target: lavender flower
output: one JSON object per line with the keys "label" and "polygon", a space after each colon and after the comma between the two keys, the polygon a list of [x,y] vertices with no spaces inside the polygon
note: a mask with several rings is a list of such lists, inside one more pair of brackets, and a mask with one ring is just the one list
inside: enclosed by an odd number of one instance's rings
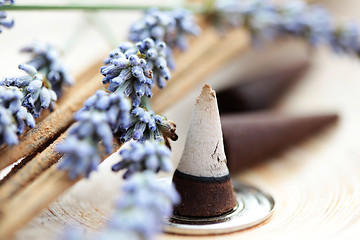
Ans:
{"label": "lavender flower", "polygon": [[172,32],[172,33],[168,32],[164,41],[165,42],[172,48],[178,47],[180,50],[185,51],[188,47],[188,42],[186,38],[187,38],[188,35],[198,36],[201,32],[200,28],[196,23],[194,15],[189,11],[188,10],[179,8],[168,13],[174,17],[176,24],[176,33]]}
{"label": "lavender flower", "polygon": [[113,165],[112,170],[117,171],[124,169],[128,169],[122,177],[127,178],[137,172],[141,172],[146,170],[150,170],[155,172],[164,171],[169,171],[172,169],[172,165],[170,159],[171,150],[163,143],[156,141],[146,141],[144,142],[132,142],[129,149],[125,149],[120,152],[122,159],[119,163]]}
{"label": "lavender flower", "polygon": [[130,102],[123,94],[119,92],[110,93],[102,90],[98,90],[95,94],[86,100],[84,104],[84,108],[79,111],[90,111],[93,109],[104,112],[106,115],[106,120],[111,127],[112,131],[116,133],[128,127],[130,120]]}
{"label": "lavender flower", "polygon": [[284,32],[284,33],[288,34],[302,37],[307,40],[308,40],[310,44],[315,45],[322,43],[328,43],[331,37],[331,33],[333,28],[333,22],[331,18],[330,13],[324,8],[319,5],[308,6],[303,3],[297,1],[293,1],[283,5],[279,6],[277,11],[280,18],[279,23],[280,33]]}
{"label": "lavender flower", "polygon": [[73,85],[73,78],[71,77],[63,63],[62,63],[59,51],[53,46],[49,44],[45,44],[40,42],[35,42],[33,45],[25,47],[20,50],[23,52],[29,53],[32,55],[32,59],[27,63],[35,68],[39,71],[44,72],[44,74],[47,78],[51,84],[52,88],[56,93],[58,97],[61,95],[64,85]]}
{"label": "lavender flower", "polygon": [[110,93],[100,90],[99,90],[85,102],[84,107],[75,114],[74,118],[76,122],[69,132],[69,136],[62,143],[58,145],[57,150],[64,155],[63,159],[58,168],[69,171],[69,177],[73,179],[80,175],[85,175],[87,178],[91,172],[96,169],[101,160],[100,154],[99,143],[101,140],[107,154],[112,152],[113,135],[112,131],[118,128],[124,128],[128,125],[130,104],[128,100],[120,92]]}
{"label": "lavender flower", "polygon": [[[170,71],[168,65],[167,57],[166,44],[160,41],[156,43],[151,38],[147,38],[141,41],[140,41],[135,44],[130,42],[125,42],[121,44],[118,48],[110,52],[109,57],[104,60],[105,64],[112,64],[109,66],[104,66],[105,71],[112,70],[113,72],[116,68],[111,65],[119,65],[119,62],[125,63],[124,58],[128,58],[132,55],[136,54],[146,61],[143,67],[143,71],[145,76],[149,78],[147,81],[150,88],[144,88],[148,91],[144,94],[150,99],[152,95],[151,88],[153,85],[153,81],[150,79],[154,79],[160,88],[162,88],[166,85],[164,80],[169,80],[171,77]],[[104,72],[106,74],[103,83],[113,82],[109,79],[111,79],[118,76],[122,79],[130,72],[128,71],[123,71],[126,72],[121,74],[115,73],[114,75]],[[127,80],[120,80],[121,83]],[[117,78],[115,78],[115,82],[118,82]],[[117,83],[113,85],[115,86],[119,85]]]}
{"label": "lavender flower", "polygon": [[[2,11],[0,11],[0,34],[2,31],[1,26],[5,27],[6,28],[12,28],[14,24],[14,20],[11,19],[11,20],[7,18],[7,16],[6,12]],[[6,5],[10,5],[14,4],[14,0],[0,0],[0,7]]]}
{"label": "lavender flower", "polygon": [[98,234],[88,234],[84,231],[73,227],[65,229],[64,233],[60,235],[60,239],[81,240],[79,239],[104,240],[122,239],[133,240],[150,240],[154,238],[156,234],[162,230],[163,221],[165,217],[169,217],[172,213],[173,205],[180,203],[180,197],[173,184],[170,185],[164,182],[157,181],[154,173],[150,171],[135,174],[127,181],[123,187],[124,196],[117,201],[115,212],[103,231]]}
{"label": "lavender flower", "polygon": [[104,75],[103,84],[110,83],[108,90],[112,92],[118,91],[123,92],[126,96],[131,98],[132,104],[135,107],[139,106],[143,96],[150,98],[152,95],[151,87],[152,83],[152,71],[145,68],[146,64],[145,58],[140,57],[136,54],[128,54],[125,49],[125,54],[120,52],[116,59],[111,60],[111,64],[102,67],[100,72]]}
{"label": "lavender flower", "polygon": [[346,23],[339,26],[335,26],[328,11],[319,5],[314,5],[310,6],[302,1],[289,1],[280,5],[268,0],[254,0],[244,1],[229,0],[225,1],[216,1],[214,5],[215,11],[211,16],[216,26],[228,28],[238,26],[242,26],[249,30],[255,44],[274,39],[284,35],[300,37],[306,40],[313,46],[320,44],[328,44],[335,52],[360,55],[360,42],[359,27],[351,22]]}
{"label": "lavender flower", "polygon": [[32,113],[35,118],[39,117],[42,110],[48,108],[51,112],[57,99],[56,93],[51,89],[51,84],[40,74],[38,74],[37,70],[33,66],[26,64],[20,64],[18,68],[24,71],[29,75],[18,77],[4,78],[4,84],[7,86],[14,86],[23,90],[24,96],[22,104],[24,106]]}
{"label": "lavender flower", "polygon": [[143,18],[131,26],[129,37],[130,40],[136,42],[141,41],[146,38],[152,38],[155,42],[162,41],[166,43],[171,49],[177,47],[184,51],[187,46],[186,35],[197,35],[200,33],[200,29],[196,23],[192,14],[192,13],[184,9],[179,9],[172,11],[161,11],[157,9],[148,9],[145,13]]}
{"label": "lavender flower", "polygon": [[200,32],[200,28],[196,23],[192,14],[188,11],[183,9],[179,9],[172,11],[161,11],[154,8],[146,11],[143,18],[131,26],[129,37],[130,41],[138,42],[151,37],[156,43],[161,42],[165,42],[169,46],[166,50],[166,58],[170,69],[175,69],[175,62],[173,57],[172,50],[177,47],[182,50],[186,49],[188,44],[186,39],[187,35],[198,35]]}
{"label": "lavender flower", "polygon": [[85,175],[87,178],[91,172],[96,169],[101,160],[99,147],[98,146],[98,142],[102,140],[106,150],[109,154],[112,150],[112,135],[110,127],[107,123],[105,114],[98,112],[84,112],[77,113],[75,118],[78,122],[70,129],[69,136],[61,143],[57,146],[57,151],[65,155],[59,165],[59,169],[63,169],[69,171],[69,178],[74,179],[80,175]]}
{"label": "lavender flower", "polygon": [[172,215],[172,205],[179,203],[180,198],[173,185],[170,186],[163,182],[156,181],[154,172],[146,171],[142,173],[134,174],[126,183],[123,188],[125,195],[116,203],[116,211],[112,219],[108,224],[107,231],[112,233],[117,232],[135,234],[142,240],[151,240],[162,228],[163,218]]}
{"label": "lavender flower", "polygon": [[12,87],[8,87],[0,86],[0,145],[4,143],[8,145],[14,145],[18,143],[18,139],[17,135],[19,135],[24,132],[25,126],[34,127],[35,121],[33,117],[21,104],[22,94],[18,88]]}
{"label": "lavender flower", "polygon": [[175,132],[176,130],[176,125],[171,122],[166,120],[164,116],[157,115],[152,111],[141,107],[137,107],[132,110],[131,114],[129,127],[124,131],[120,137],[120,141],[123,142],[129,141],[131,139],[143,141],[150,139],[167,142],[167,137],[174,141],[176,141],[178,137]]}

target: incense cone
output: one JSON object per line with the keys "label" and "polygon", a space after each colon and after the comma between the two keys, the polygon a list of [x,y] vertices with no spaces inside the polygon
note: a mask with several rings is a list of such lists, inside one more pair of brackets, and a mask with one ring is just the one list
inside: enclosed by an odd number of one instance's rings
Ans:
{"label": "incense cone", "polygon": [[238,84],[218,92],[217,95],[220,114],[229,113],[251,111],[266,109],[275,105],[281,98],[300,78],[303,73],[307,70],[309,66],[308,62],[302,62],[296,65],[284,68],[275,72],[265,74],[256,77],[245,79],[240,79]]}
{"label": "incense cone", "polygon": [[337,120],[338,116],[334,114],[325,115],[309,116],[302,117],[282,116],[278,114],[269,112],[262,113],[242,114],[236,114],[222,115],[221,120],[224,136],[225,151],[227,156],[230,172],[234,173],[260,163],[279,153],[304,140],[318,132],[325,127]]}
{"label": "incense cone", "polygon": [[237,204],[233,189],[232,183],[226,163],[221,126],[216,97],[215,93],[209,85],[205,85],[197,99],[185,145],[184,151],[177,169],[174,174],[173,181],[181,197],[182,201],[180,205],[175,208],[174,212],[178,215],[193,217],[204,217],[217,216],[232,210]]}

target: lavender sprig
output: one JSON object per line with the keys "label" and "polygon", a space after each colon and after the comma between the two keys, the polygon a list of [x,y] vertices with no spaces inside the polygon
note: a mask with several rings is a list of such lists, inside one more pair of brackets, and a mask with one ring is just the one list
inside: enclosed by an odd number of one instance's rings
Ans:
{"label": "lavender sprig", "polygon": [[157,9],[153,8],[146,11],[143,18],[138,21],[132,25],[130,30],[129,37],[131,41],[137,42],[147,38],[152,38],[155,42],[162,41],[166,43],[172,49],[176,47],[180,48],[181,50],[185,50],[187,46],[187,41],[186,39],[187,35],[198,35],[201,31],[196,23],[192,13],[184,9],[179,9],[171,11],[161,11]]}
{"label": "lavender sprig", "polygon": [[149,9],[144,13],[144,17],[131,26],[129,37],[130,40],[136,42],[142,41],[143,39],[150,38],[156,42],[165,42],[169,46],[166,50],[166,57],[170,69],[175,69],[175,63],[171,49],[178,48],[185,51],[188,45],[187,40],[187,35],[198,35],[201,31],[199,27],[196,23],[192,14],[188,10],[181,9],[170,11],[161,11],[157,9]]}
{"label": "lavender sprig", "polygon": [[144,172],[135,174],[128,179],[122,188],[123,197],[117,200],[115,204],[115,211],[110,220],[103,231],[99,233],[86,234],[86,232],[72,226],[66,229],[59,239],[64,240],[111,240],[116,239],[139,240],[149,240],[154,239],[155,235],[159,233],[162,229],[164,219],[172,214],[173,205],[179,204],[180,198],[179,193],[178,195],[173,184],[169,185],[166,182],[158,181],[154,173],[149,170]]}
{"label": "lavender sprig", "polygon": [[3,84],[7,86],[14,86],[22,90],[24,97],[22,101],[22,105],[27,108],[30,113],[36,118],[40,116],[42,109],[47,109],[52,110],[57,99],[56,93],[52,90],[51,85],[41,74],[38,74],[37,70],[33,66],[26,64],[20,64],[19,68],[28,74],[20,77],[12,77],[4,79]]}
{"label": "lavender sprig", "polygon": [[98,147],[98,142],[102,139],[106,152],[109,153],[112,151],[112,136],[110,127],[106,121],[106,116],[101,112],[91,111],[93,112],[84,112],[86,111],[77,113],[75,119],[78,123],[71,128],[69,135],[63,143],[59,144],[57,149],[61,153],[66,153],[58,168],[68,170],[70,179],[74,179],[80,175],[85,175],[87,178],[91,172],[96,169],[101,159]]}
{"label": "lavender sprig", "polygon": [[[171,77],[170,70],[168,66],[167,57],[166,44],[161,41],[155,43],[153,39],[149,38],[143,39],[145,40],[140,41],[135,44],[130,42],[125,42],[121,44],[118,48],[112,51],[107,59],[104,60],[105,64],[111,64],[103,67],[104,72],[102,72],[105,77],[103,80],[103,83],[114,82],[116,83],[110,86],[110,91],[113,86],[117,86],[119,81],[118,78],[121,79],[120,83],[124,82],[130,79],[129,70],[120,70],[120,74],[118,74],[119,62],[125,62],[124,57],[129,59],[131,55],[136,54],[141,57],[147,62],[142,66],[145,77],[148,78],[146,82],[147,83],[145,90],[149,90],[146,94],[147,98],[151,98],[152,94],[151,89],[153,86],[154,81],[155,81],[161,89],[165,86],[165,80],[169,80]],[[150,89],[146,88],[150,86]],[[116,78],[112,80],[115,76]],[[155,79],[153,81],[150,79]]]}
{"label": "lavender sprig", "polygon": [[43,72],[44,74],[51,84],[52,88],[56,93],[58,97],[60,97],[64,86],[73,84],[73,79],[62,62],[59,51],[52,45],[39,42],[36,42],[33,44],[25,47],[20,50],[23,52],[31,54],[32,58],[27,64],[28,64],[36,68],[38,72]]}
{"label": "lavender sprig", "polygon": [[257,44],[268,40],[272,40],[284,35],[300,37],[304,39],[314,46],[320,44],[328,44],[335,52],[360,55],[360,41],[359,28],[354,24],[349,22],[338,26],[335,25],[328,11],[319,5],[307,5],[302,1],[289,1],[282,4],[277,4],[270,0],[253,0],[243,1],[230,0],[226,1],[216,1],[214,5],[214,12],[211,16],[215,25],[227,29],[234,27],[242,26],[250,32],[254,43]]}
{"label": "lavender sprig", "polygon": [[152,72],[145,68],[146,62],[144,58],[140,57],[136,54],[129,54],[120,52],[117,58],[112,60],[110,65],[103,66],[101,69],[101,73],[105,76],[103,80],[103,84],[110,83],[108,90],[112,92],[119,91],[124,93],[128,97],[130,97],[133,106],[135,107],[139,106],[141,101],[141,97],[144,96],[151,98],[152,94],[151,88],[152,82]]}
{"label": "lavender sprig", "polygon": [[150,171],[146,171],[139,174],[134,174],[124,185],[123,190],[125,195],[116,203],[116,208],[115,213],[108,225],[107,230],[101,239],[106,239],[105,236],[112,236],[119,232],[122,233],[137,234],[138,239],[145,240],[153,239],[156,234],[162,230],[162,226],[163,218],[172,214],[172,205],[179,203],[180,198],[173,185],[169,188],[167,183],[156,181],[155,174]]}
{"label": "lavender sprig", "polygon": [[61,143],[57,146],[57,150],[64,155],[63,159],[59,165],[59,169],[63,169],[69,171],[69,176],[72,180],[82,174],[88,177],[90,173],[96,169],[101,160],[100,153],[99,142],[102,141],[102,143],[105,148],[106,153],[112,153],[113,134],[113,130],[119,128],[124,128],[128,125],[130,105],[129,101],[119,92],[111,93],[99,90],[85,102],[85,106],[75,114],[74,118],[76,122],[69,132],[69,136]]}
{"label": "lavender sprig", "polygon": [[[6,12],[2,11],[0,11],[0,33],[2,33],[2,29],[1,26],[5,27],[6,28],[12,28],[14,25],[14,20],[10,19],[7,18],[7,16]],[[6,5],[10,5],[14,4],[14,0],[0,0],[0,7]]]}

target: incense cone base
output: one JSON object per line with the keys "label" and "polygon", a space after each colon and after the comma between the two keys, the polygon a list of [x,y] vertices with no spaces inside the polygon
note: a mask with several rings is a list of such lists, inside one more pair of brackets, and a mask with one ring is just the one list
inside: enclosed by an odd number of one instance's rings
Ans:
{"label": "incense cone base", "polygon": [[282,116],[278,114],[269,112],[261,112],[263,113],[222,115],[221,119],[224,137],[224,143],[228,167],[231,173],[235,173],[260,163],[287,149],[317,133],[325,127],[337,121],[338,116],[334,114],[301,117],[287,116]]}
{"label": "incense cone base", "polygon": [[173,182],[181,197],[181,202],[174,210],[174,214],[189,217],[208,217],[219,216],[232,210],[236,207],[237,203],[233,190],[232,182],[229,174],[222,177],[199,177],[186,174],[176,170],[173,177]]}
{"label": "incense cone base", "polygon": [[[242,184],[234,180],[233,182],[234,192],[237,202],[237,206],[231,211],[219,216],[211,217],[188,217],[175,215],[165,221],[165,227],[164,231],[168,233],[172,233],[184,235],[208,235],[229,233],[253,227],[269,218],[274,210],[275,202],[271,196],[256,188]],[[171,185],[171,178],[158,179]]]}

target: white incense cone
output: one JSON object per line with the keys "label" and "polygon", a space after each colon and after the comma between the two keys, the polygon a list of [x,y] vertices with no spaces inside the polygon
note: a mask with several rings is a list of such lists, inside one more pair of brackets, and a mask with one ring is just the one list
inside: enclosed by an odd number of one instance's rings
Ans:
{"label": "white incense cone", "polygon": [[222,131],[221,126],[215,91],[211,89],[210,85],[206,84],[202,89],[202,93],[198,96],[190,125],[183,154],[177,170],[190,175],[202,177],[219,177],[228,175],[229,173],[226,163],[226,158],[224,150]]}
{"label": "white incense cone", "polygon": [[183,154],[178,167],[173,176],[173,181],[181,197],[182,201],[180,205],[175,208],[174,213],[180,215],[194,217],[208,217],[221,215],[233,209],[236,205],[236,199],[234,194],[230,176],[226,163],[220,118],[215,93],[207,83],[203,88],[201,94],[198,96],[189,129]]}

